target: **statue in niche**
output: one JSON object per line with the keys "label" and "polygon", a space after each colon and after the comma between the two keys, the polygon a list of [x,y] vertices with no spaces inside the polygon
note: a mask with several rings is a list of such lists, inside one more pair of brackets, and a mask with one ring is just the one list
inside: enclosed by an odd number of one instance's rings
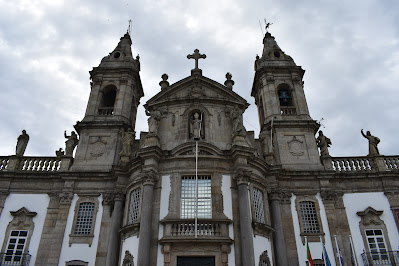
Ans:
{"label": "statue in niche", "polygon": [[122,139],[122,151],[118,154],[121,156],[125,156],[130,157],[131,153],[131,148],[133,143],[135,139],[135,132],[133,132],[131,128],[128,128],[127,132],[122,129],[121,128],[120,132]]}
{"label": "statue in niche", "polygon": [[372,135],[371,135],[370,131],[367,131],[365,135],[362,128],[361,130],[361,134],[367,139],[368,139],[369,143],[369,152],[368,156],[373,156],[378,155],[380,154],[377,145],[379,144],[380,140],[379,138]]}
{"label": "statue in niche", "polygon": [[230,116],[233,122],[233,134],[236,134],[245,136],[246,134],[246,130],[243,124],[243,119],[242,115],[243,113],[241,109],[236,105],[231,111],[230,114]]}
{"label": "statue in niche", "polygon": [[161,118],[161,112],[157,110],[154,110],[152,111],[147,110],[145,111],[147,116],[151,116],[148,118],[149,134],[149,135],[156,136],[159,124],[159,122]]}
{"label": "statue in niche", "polygon": [[29,136],[24,129],[23,131],[22,129],[22,134],[17,138],[16,151],[16,155],[19,156],[23,156],[23,155],[25,151],[29,140]]}
{"label": "statue in niche", "polygon": [[194,140],[199,140],[199,139],[204,137],[203,134],[203,129],[202,114],[196,112],[191,116],[190,121],[190,138],[194,138]]}
{"label": "statue in niche", "polygon": [[65,148],[65,155],[68,156],[72,156],[74,149],[77,146],[78,142],[78,138],[77,134],[73,131],[72,131],[70,136],[67,136],[66,131],[64,131],[64,137],[67,139],[65,143],[66,147]]}
{"label": "statue in niche", "polygon": [[319,131],[319,135],[316,140],[317,145],[320,149],[320,155],[323,156],[329,156],[328,146],[329,148],[331,144],[331,140],[328,137],[324,136],[323,132],[321,131]]}

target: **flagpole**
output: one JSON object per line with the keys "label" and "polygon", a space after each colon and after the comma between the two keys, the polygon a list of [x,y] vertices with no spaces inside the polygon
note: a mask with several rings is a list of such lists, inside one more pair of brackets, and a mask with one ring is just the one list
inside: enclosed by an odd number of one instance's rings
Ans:
{"label": "flagpole", "polygon": [[351,251],[353,255],[354,259],[355,265],[358,266],[357,257],[355,252],[354,249],[353,241],[351,235],[349,235],[349,238],[351,246]]}
{"label": "flagpole", "polygon": [[341,255],[337,240],[337,235],[334,235],[334,237],[336,245],[337,254],[340,265],[341,266],[343,266],[341,259]]}
{"label": "flagpole", "polygon": [[323,256],[322,256],[324,263],[324,265],[328,265],[326,263],[326,256],[325,251],[324,244],[322,240],[322,236],[318,236],[320,237],[320,242],[322,246],[322,252]]}
{"label": "flagpole", "polygon": [[196,140],[196,160],[195,177],[195,228],[194,226],[195,232],[195,238],[197,238],[197,233],[198,215],[198,172],[197,174],[198,166],[198,140]]}

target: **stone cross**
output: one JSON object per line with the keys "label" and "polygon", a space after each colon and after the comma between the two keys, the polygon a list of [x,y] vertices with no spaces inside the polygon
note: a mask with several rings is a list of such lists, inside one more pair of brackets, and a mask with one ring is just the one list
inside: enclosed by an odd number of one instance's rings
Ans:
{"label": "stone cross", "polygon": [[191,55],[187,55],[187,58],[190,59],[194,59],[195,61],[195,68],[193,69],[198,69],[198,61],[200,58],[205,59],[206,57],[206,55],[204,54],[200,54],[198,49],[195,49],[193,54]]}

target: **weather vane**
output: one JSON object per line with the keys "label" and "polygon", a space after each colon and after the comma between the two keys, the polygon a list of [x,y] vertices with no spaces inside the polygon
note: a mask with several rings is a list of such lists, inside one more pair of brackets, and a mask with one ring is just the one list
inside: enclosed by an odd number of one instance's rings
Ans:
{"label": "weather vane", "polygon": [[264,20],[265,22],[265,26],[266,32],[268,32],[268,28],[272,25],[273,25],[273,23],[267,22],[265,18]]}
{"label": "weather vane", "polygon": [[128,30],[127,31],[130,36],[131,34],[131,27],[132,21],[130,18],[129,20],[128,23],[129,21]]}

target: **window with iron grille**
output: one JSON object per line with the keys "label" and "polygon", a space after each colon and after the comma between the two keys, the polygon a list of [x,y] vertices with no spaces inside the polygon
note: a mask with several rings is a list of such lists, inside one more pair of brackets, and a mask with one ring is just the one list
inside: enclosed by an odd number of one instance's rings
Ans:
{"label": "window with iron grille", "polygon": [[302,220],[303,232],[306,233],[319,233],[320,231],[315,203],[311,201],[301,201],[300,204],[300,211]]}
{"label": "window with iron grille", "polygon": [[[196,191],[196,180],[195,176],[186,176],[182,177],[181,190],[181,218],[186,219],[195,218]],[[198,213],[197,217],[200,218],[208,219],[212,218],[212,210],[211,187],[211,176],[198,176],[198,192],[197,207]]]}
{"label": "window with iron grille", "polygon": [[254,218],[255,222],[262,223],[264,224],[265,222],[264,206],[263,199],[263,195],[262,191],[256,188],[253,188],[252,191]]}
{"label": "window with iron grille", "polygon": [[129,213],[128,218],[128,224],[133,224],[139,222],[140,206],[140,200],[141,190],[139,187],[131,192],[130,197]]}
{"label": "window with iron grille", "polygon": [[27,241],[28,235],[28,231],[24,230],[11,230],[10,235],[6,249],[6,253],[4,256],[4,265],[20,265],[18,264],[9,264],[6,262],[20,262],[23,260],[23,256],[25,245]]}
{"label": "window with iron grille", "polygon": [[365,233],[369,248],[371,255],[373,261],[387,261],[389,256],[387,252],[387,249],[383,232],[383,230],[379,229],[367,229],[369,230],[365,230]]}
{"label": "window with iron grille", "polygon": [[84,202],[79,204],[79,208],[77,217],[76,222],[75,230],[74,233],[78,235],[87,235],[91,234],[91,230],[92,226],[95,203],[91,202]]}

